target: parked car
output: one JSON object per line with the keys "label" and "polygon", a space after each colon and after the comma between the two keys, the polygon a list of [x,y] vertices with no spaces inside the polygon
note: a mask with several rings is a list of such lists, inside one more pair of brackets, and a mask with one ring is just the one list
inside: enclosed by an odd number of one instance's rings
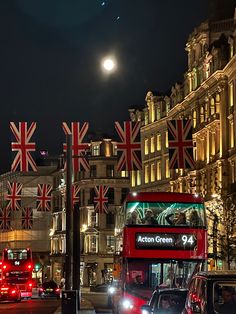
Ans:
{"label": "parked car", "polygon": [[150,300],[147,304],[141,306],[142,314],[159,314],[166,313],[181,314],[184,308],[187,294],[188,290],[186,289],[169,288],[167,289],[157,289],[154,291]]}
{"label": "parked car", "polygon": [[7,301],[20,302],[21,300],[21,293],[18,287],[14,284],[9,284],[5,283],[0,285],[0,301]]}
{"label": "parked car", "polygon": [[102,292],[107,293],[108,291],[109,285],[105,283],[101,284],[99,284],[92,286],[90,286],[90,291],[93,292]]}
{"label": "parked car", "polygon": [[190,282],[189,289],[186,301],[185,308],[183,312],[185,314],[198,314],[202,313],[207,314],[236,314],[236,271],[210,271],[208,272],[200,272],[194,275]]}
{"label": "parked car", "polygon": [[55,281],[51,280],[52,281],[45,282],[43,283],[41,288],[39,288],[39,297],[43,298],[52,297],[59,299],[60,299],[60,289]]}

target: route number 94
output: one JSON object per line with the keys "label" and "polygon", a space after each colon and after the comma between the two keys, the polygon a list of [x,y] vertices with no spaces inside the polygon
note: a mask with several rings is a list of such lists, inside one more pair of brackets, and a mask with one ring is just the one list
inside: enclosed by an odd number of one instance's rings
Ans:
{"label": "route number 94", "polygon": [[195,240],[193,235],[182,235],[182,237],[181,237],[183,245],[188,245],[193,246],[195,244]]}

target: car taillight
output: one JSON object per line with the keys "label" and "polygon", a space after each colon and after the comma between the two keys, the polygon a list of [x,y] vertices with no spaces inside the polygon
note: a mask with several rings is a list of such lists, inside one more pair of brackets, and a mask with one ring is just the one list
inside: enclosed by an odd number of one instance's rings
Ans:
{"label": "car taillight", "polygon": [[16,292],[16,290],[12,290],[11,293],[11,294],[15,294]]}
{"label": "car taillight", "polygon": [[60,292],[60,289],[58,288],[57,287],[55,291],[57,292]]}
{"label": "car taillight", "polygon": [[7,265],[5,264],[1,267],[5,270],[7,269]]}
{"label": "car taillight", "polygon": [[32,267],[32,264],[28,264],[27,267],[29,270],[32,269],[33,265]]}
{"label": "car taillight", "polygon": [[42,292],[44,291],[43,288],[40,288],[39,291]]}
{"label": "car taillight", "polygon": [[31,288],[33,285],[34,284],[30,283],[27,285]]}

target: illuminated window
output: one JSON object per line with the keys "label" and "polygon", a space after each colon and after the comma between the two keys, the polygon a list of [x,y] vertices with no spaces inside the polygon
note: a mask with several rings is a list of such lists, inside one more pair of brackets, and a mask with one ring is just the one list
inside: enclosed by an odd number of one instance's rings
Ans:
{"label": "illuminated window", "polygon": [[145,165],[145,183],[149,183],[149,165]]}
{"label": "illuminated window", "polygon": [[155,150],[155,139],[153,135],[151,138],[151,152],[152,154]]}
{"label": "illuminated window", "polygon": [[204,122],[204,108],[205,107],[201,106],[200,111],[200,123]]}
{"label": "illuminated window", "polygon": [[121,177],[129,177],[129,172],[125,170],[121,171]]}
{"label": "illuminated window", "polygon": [[134,187],[135,187],[135,171],[131,171],[131,186]]}
{"label": "illuminated window", "polygon": [[149,145],[148,141],[149,142],[147,138],[145,140],[145,155],[147,155],[149,151],[148,143]]}
{"label": "illuminated window", "polygon": [[194,110],[193,113],[193,127],[196,128],[196,110]]}
{"label": "illuminated window", "polygon": [[233,83],[232,81],[229,85],[229,104],[231,108],[234,104],[234,89],[233,91],[234,87]]}
{"label": "illuminated window", "polygon": [[149,106],[149,111],[150,123],[154,122],[155,118],[155,111],[154,104],[152,101]]}
{"label": "illuminated window", "polygon": [[155,167],[154,163],[152,164],[151,165],[151,182],[154,182],[155,180]]}
{"label": "illuminated window", "polygon": [[161,149],[161,134],[159,134],[161,133],[157,134],[157,151],[160,151]]}
{"label": "illuminated window", "polygon": [[229,126],[230,124],[230,148],[234,148],[234,125],[233,121],[234,120],[230,121]]}
{"label": "illuminated window", "polygon": [[161,163],[159,160],[157,163],[157,180],[161,180]]}
{"label": "illuminated window", "polygon": [[214,98],[211,98],[210,105],[210,113],[212,116],[215,112],[215,103]]}
{"label": "illuminated window", "polygon": [[85,240],[86,244],[85,249],[86,253],[97,253],[98,251],[98,236],[96,235],[86,235]]}
{"label": "illuminated window", "polygon": [[170,147],[169,146],[168,139],[168,131],[166,131],[165,136],[166,148]]}
{"label": "illuminated window", "polygon": [[169,178],[170,176],[169,163],[169,159],[166,159],[165,166],[166,164],[166,178]]}
{"label": "illuminated window", "polygon": [[100,145],[94,145],[92,148],[92,152],[93,156],[99,156],[100,152]]}
{"label": "illuminated window", "polygon": [[141,185],[141,171],[139,170],[136,171],[137,175],[137,185]]}

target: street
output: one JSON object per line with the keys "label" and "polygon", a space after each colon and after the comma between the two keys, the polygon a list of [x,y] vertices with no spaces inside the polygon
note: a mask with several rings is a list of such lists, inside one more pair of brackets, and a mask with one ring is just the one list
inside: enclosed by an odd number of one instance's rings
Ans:
{"label": "street", "polygon": [[29,300],[23,300],[19,303],[15,303],[5,302],[0,303],[0,313],[3,314],[13,314],[11,313],[18,314],[43,314],[41,313],[48,314],[53,314],[60,304],[61,300],[48,300],[33,299]]}

